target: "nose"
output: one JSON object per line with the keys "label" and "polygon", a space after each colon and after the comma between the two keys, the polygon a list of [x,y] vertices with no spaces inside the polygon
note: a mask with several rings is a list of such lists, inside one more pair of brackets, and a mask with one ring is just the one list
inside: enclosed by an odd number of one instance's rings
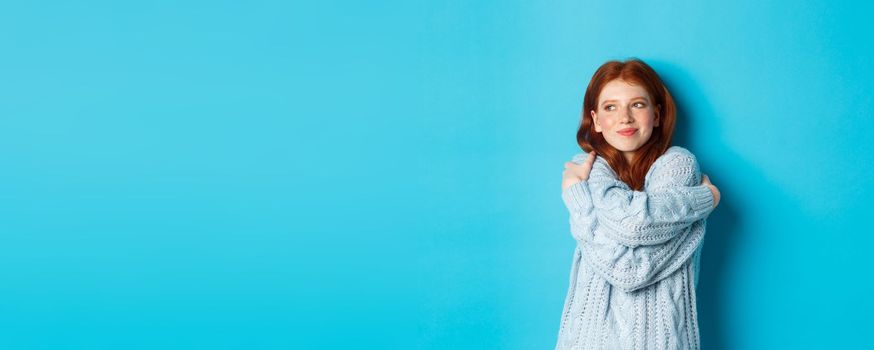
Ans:
{"label": "nose", "polygon": [[624,113],[622,118],[619,119],[621,119],[620,122],[625,123],[630,123],[634,121],[632,113],[632,111],[629,107],[629,109],[626,109],[626,113]]}

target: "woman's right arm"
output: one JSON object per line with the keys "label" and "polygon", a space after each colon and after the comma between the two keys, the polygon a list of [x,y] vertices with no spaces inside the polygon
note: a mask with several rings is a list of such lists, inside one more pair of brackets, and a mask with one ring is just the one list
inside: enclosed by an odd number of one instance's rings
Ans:
{"label": "woman's right arm", "polygon": [[657,282],[673,273],[685,263],[703,240],[705,223],[701,221],[681,230],[672,239],[659,244],[635,246],[625,245],[613,239],[617,234],[613,229],[603,226],[596,215],[594,206],[585,202],[591,202],[587,184],[583,181],[567,188],[562,194],[563,199],[573,207],[582,208],[571,212],[570,219],[571,233],[578,242],[584,258],[595,271],[612,285],[628,292],[640,289]]}
{"label": "woman's right arm", "polygon": [[[583,255],[596,272],[615,286],[626,291],[632,291],[645,287],[670,275],[684,264],[703,240],[705,225],[704,221],[697,221],[689,226],[676,227],[674,232],[670,232],[670,238],[660,242],[647,245],[632,244],[627,245],[614,238],[625,235],[619,228],[602,225],[604,221],[592,199],[590,189],[592,178],[565,188],[562,193],[562,197],[570,212],[571,233],[580,244]],[[645,193],[650,196],[655,193]]]}
{"label": "woman's right arm", "polygon": [[575,156],[571,163],[578,164],[574,169],[565,170],[565,183],[575,173],[582,177],[582,181],[569,186],[563,182],[562,198],[574,222],[580,227],[588,227],[596,220],[602,225],[611,228],[612,238],[624,244],[632,246],[662,243],[672,238],[678,231],[707,216],[713,208],[713,195],[708,186],[698,185],[699,179],[697,163],[691,153],[675,152],[666,156],[671,158],[659,163],[659,168],[654,170],[647,189],[643,191],[634,191],[626,184],[617,178],[605,160],[582,154]]}
{"label": "woman's right arm", "polygon": [[634,191],[626,184],[617,178],[604,160],[600,159],[594,162],[590,176],[587,182],[591,198],[591,203],[600,224],[608,227],[616,234],[613,238],[622,243],[631,246],[655,244],[663,243],[672,238],[681,230],[708,216],[714,208],[715,197],[709,186],[701,183],[700,171],[695,158],[690,152],[672,152],[653,172],[647,187],[644,191]]}

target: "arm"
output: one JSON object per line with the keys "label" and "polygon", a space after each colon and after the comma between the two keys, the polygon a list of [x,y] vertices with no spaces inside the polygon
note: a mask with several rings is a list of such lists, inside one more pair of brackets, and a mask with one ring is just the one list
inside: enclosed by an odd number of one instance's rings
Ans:
{"label": "arm", "polygon": [[592,235],[597,220],[586,180],[572,185],[561,192],[562,199],[570,214],[571,233],[575,240],[579,241],[590,240],[594,237]]}
{"label": "arm", "polygon": [[[616,218],[621,220],[623,215],[603,215],[604,208],[616,208],[636,213],[634,203],[650,204],[642,212],[667,202],[660,197],[680,200],[684,196],[682,191],[670,191],[670,187],[679,187],[698,177],[697,164],[692,168],[677,167],[672,165],[694,162],[694,158],[671,156],[667,165],[655,170],[648,187],[656,189],[634,194],[630,198],[647,198],[640,202],[629,201],[602,207],[594,199],[589,187],[597,187],[604,183],[611,184],[613,193],[632,192],[626,185],[612,177],[613,172],[606,167],[606,172],[593,173],[589,179],[566,188],[562,193],[562,197],[571,214],[571,232],[579,243],[585,259],[596,271],[613,285],[627,291],[637,290],[659,281],[673,273],[686,262],[700,244],[704,236],[705,222],[687,219],[688,224],[674,224],[683,221],[683,217],[671,219],[671,215],[655,216],[669,226],[639,231],[635,234],[649,233],[662,235],[659,241],[648,245],[624,244],[620,238],[627,236],[618,225],[604,225],[604,221]],[[712,193],[705,187],[711,197],[708,206],[712,206]],[[665,232],[668,227],[674,231]],[[695,171],[686,173],[689,168]]]}
{"label": "arm", "polygon": [[592,202],[599,224],[612,228],[612,238],[621,243],[630,246],[660,244],[671,239],[693,223],[707,217],[713,209],[713,194],[707,186],[700,184],[700,171],[695,157],[687,151],[677,151],[666,155],[655,163],[645,191],[632,191],[627,184],[616,178],[615,174],[603,159],[599,159],[594,163],[588,183]]}
{"label": "arm", "polygon": [[[602,158],[598,158],[593,164],[589,178],[584,181],[587,186],[585,195],[579,189],[567,188],[563,193],[563,199],[572,217],[582,226],[586,225],[584,216],[594,211],[600,224],[612,228],[614,239],[628,246],[646,245],[663,243],[675,236],[680,230],[705,217],[713,210],[713,194],[708,187],[700,184],[700,174],[697,162],[692,154],[684,150],[680,150],[665,155],[654,164],[652,173],[648,175],[647,189],[643,191],[633,191],[623,182],[617,179],[613,171]],[[574,158],[574,163],[581,163],[586,155],[582,154]]]}
{"label": "arm", "polygon": [[704,240],[706,222],[703,220],[695,223],[678,236],[667,243],[659,245],[643,246],[632,248],[613,242],[604,242],[597,239],[598,232],[594,241],[588,241],[580,244],[582,255],[590,267],[612,285],[626,292],[633,292],[656,283],[673,274],[687,263]]}
{"label": "arm", "polygon": [[573,207],[583,209],[572,211],[570,221],[571,233],[578,242],[584,259],[595,271],[612,285],[627,292],[638,290],[657,282],[672,274],[686,262],[703,240],[705,229],[704,220],[682,229],[674,238],[660,244],[640,246],[628,246],[611,239],[616,234],[611,228],[601,225],[590,200],[586,199],[589,194],[588,184],[584,181],[573,185],[562,193],[563,199]]}

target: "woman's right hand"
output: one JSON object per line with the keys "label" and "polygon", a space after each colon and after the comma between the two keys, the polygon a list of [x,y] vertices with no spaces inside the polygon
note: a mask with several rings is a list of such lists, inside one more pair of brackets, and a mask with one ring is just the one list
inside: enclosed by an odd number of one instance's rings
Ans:
{"label": "woman's right hand", "polygon": [[586,159],[582,164],[578,164],[569,161],[564,164],[565,169],[562,175],[562,191],[575,184],[588,179],[591,170],[596,157],[595,151],[590,151]]}
{"label": "woman's right hand", "polygon": [[720,192],[717,187],[716,187],[710,182],[709,177],[705,174],[702,178],[702,185],[708,186],[712,193],[714,198],[714,208],[718,205],[721,196]]}

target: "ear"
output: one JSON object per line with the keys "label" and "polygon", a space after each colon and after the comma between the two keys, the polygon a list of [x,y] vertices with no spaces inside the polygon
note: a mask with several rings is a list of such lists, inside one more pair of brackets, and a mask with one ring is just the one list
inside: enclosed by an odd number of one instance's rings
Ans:
{"label": "ear", "polygon": [[657,105],[657,109],[655,110],[654,127],[658,127],[660,123],[660,115],[659,111],[661,110],[661,105]]}
{"label": "ear", "polygon": [[595,131],[600,133],[602,130],[598,121],[598,118],[594,110],[591,110],[590,113],[593,119],[594,124],[595,128]]}

